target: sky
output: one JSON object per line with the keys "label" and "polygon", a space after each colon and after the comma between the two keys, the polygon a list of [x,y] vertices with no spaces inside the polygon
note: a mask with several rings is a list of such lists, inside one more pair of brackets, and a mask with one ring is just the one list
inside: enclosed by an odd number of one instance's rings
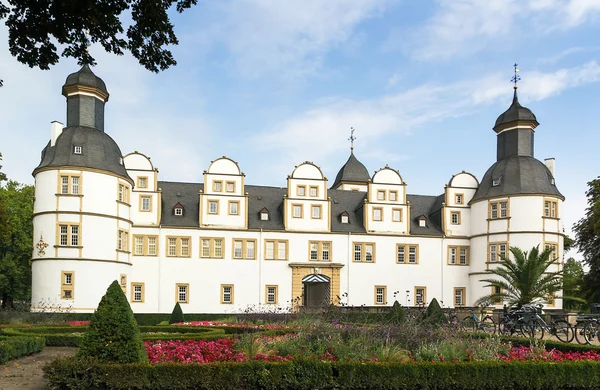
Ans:
{"label": "sky", "polygon": [[[519,101],[533,111],[540,123],[535,136],[535,158],[556,158],[556,184],[566,198],[562,215],[566,234],[585,213],[587,183],[599,176],[600,158],[596,113],[600,105],[600,1],[582,0],[357,0],[205,0],[183,14],[171,13],[180,44],[171,48],[179,65],[156,75],[144,69],[133,57],[108,55],[95,45],[89,49],[99,64],[92,70],[106,82],[110,95],[105,114],[105,130],[119,145],[124,155],[135,150],[148,155],[159,170],[159,180],[199,182],[213,159],[226,155],[239,163],[248,184],[283,186],[296,165],[309,160],[320,166],[331,184],[349,155],[350,127],[356,128],[355,154],[371,173],[387,164],[401,173],[410,194],[439,195],[452,175],[464,170],[480,178],[496,160],[496,136],[492,129],[497,117],[509,107],[513,93],[513,63],[520,68]],[[32,185],[32,173],[50,136],[50,121],[66,122],[66,102],[60,91],[67,75],[80,69],[73,59],[64,59],[48,71],[28,68],[9,55],[6,26],[0,25],[0,78],[5,80],[0,92],[0,165],[9,178]]]}

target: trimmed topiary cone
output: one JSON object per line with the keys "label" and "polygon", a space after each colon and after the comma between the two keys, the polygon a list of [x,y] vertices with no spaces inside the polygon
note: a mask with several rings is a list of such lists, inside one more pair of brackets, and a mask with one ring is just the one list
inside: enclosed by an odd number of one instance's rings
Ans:
{"label": "trimmed topiary cone", "polygon": [[425,313],[424,322],[433,325],[440,325],[447,322],[445,315],[438,302],[437,299],[434,298],[430,303]]}
{"label": "trimmed topiary cone", "polygon": [[184,322],[184,315],[180,305],[179,302],[177,302],[172,312],[169,320],[169,324]]}
{"label": "trimmed topiary cone", "polygon": [[108,288],[91,319],[89,331],[84,334],[77,356],[84,357],[84,356],[96,358],[102,363],[131,363],[147,361],[147,357],[139,329],[130,306],[118,282],[115,280]]}
{"label": "trimmed topiary cone", "polygon": [[397,300],[396,300],[388,313],[387,317],[389,321],[395,324],[399,324],[405,322],[407,318],[406,314],[404,310]]}

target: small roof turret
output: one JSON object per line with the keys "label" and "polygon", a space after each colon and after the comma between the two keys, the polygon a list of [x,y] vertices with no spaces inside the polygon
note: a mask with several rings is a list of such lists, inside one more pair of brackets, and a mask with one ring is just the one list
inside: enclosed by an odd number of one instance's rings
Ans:
{"label": "small roof turret", "polygon": [[535,116],[531,110],[521,105],[518,100],[517,89],[515,86],[513,100],[511,106],[503,113],[498,117],[495,123],[494,129],[504,124],[516,121],[529,121],[534,122],[535,126],[539,125]]}
{"label": "small roof turret", "polygon": [[370,179],[370,177],[367,168],[357,159],[352,151],[346,163],[342,167],[338,173],[334,182],[331,188],[335,188],[343,182],[362,183],[368,184],[367,183]]}
{"label": "small roof turret", "polygon": [[93,88],[99,91],[101,95],[105,95],[104,101],[107,101],[109,96],[106,85],[103,80],[94,74],[89,65],[85,64],[80,70],[74,73],[70,74],[67,78],[65,83],[62,89],[62,94],[67,98],[70,88],[68,87],[76,86],[80,86]]}

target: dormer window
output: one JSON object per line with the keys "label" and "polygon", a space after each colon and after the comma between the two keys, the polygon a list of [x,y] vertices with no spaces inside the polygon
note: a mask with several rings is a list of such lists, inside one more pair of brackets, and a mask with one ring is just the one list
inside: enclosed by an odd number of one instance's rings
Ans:
{"label": "dormer window", "polygon": [[74,146],[74,154],[81,155],[83,150],[82,146]]}
{"label": "dormer window", "polygon": [[119,160],[119,164],[122,165],[123,165],[123,160],[122,156]]}
{"label": "dormer window", "polygon": [[341,223],[346,224],[350,223],[349,222],[349,215],[348,213],[344,211],[340,216],[341,220]]}
{"label": "dormer window", "polygon": [[425,216],[423,215],[422,214],[419,218],[419,227],[427,227],[427,220]]}
{"label": "dormer window", "polygon": [[182,216],[183,214],[183,209],[181,208],[175,208],[175,213],[173,213],[177,216]]}
{"label": "dormer window", "polygon": [[500,185],[501,183],[501,178],[496,178],[498,179],[493,179],[492,183],[492,187],[495,187]]}
{"label": "dormer window", "polygon": [[263,208],[260,212],[260,220],[264,221],[268,221],[269,219],[269,211],[265,208]]}

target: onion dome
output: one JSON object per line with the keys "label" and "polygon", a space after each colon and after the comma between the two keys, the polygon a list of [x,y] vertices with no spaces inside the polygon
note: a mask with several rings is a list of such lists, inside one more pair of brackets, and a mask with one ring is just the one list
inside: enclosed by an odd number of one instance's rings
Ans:
{"label": "onion dome", "polygon": [[535,122],[535,126],[539,125],[535,116],[531,110],[523,106],[519,103],[517,94],[517,90],[515,87],[513,100],[511,106],[503,113],[498,117],[495,123],[494,129],[501,125],[516,121],[528,121]]}
{"label": "onion dome", "polygon": [[352,150],[349,158],[339,171],[333,184],[331,188],[335,188],[344,182],[361,183],[367,184],[370,179],[368,171],[364,165],[357,159]]}
{"label": "onion dome", "polygon": [[106,85],[103,80],[94,74],[89,66],[90,65],[85,64],[80,70],[74,73],[70,74],[67,78],[62,90],[62,94],[66,97],[71,86],[80,86],[92,88],[97,90],[102,93],[106,96],[104,101],[108,101],[108,93]]}

